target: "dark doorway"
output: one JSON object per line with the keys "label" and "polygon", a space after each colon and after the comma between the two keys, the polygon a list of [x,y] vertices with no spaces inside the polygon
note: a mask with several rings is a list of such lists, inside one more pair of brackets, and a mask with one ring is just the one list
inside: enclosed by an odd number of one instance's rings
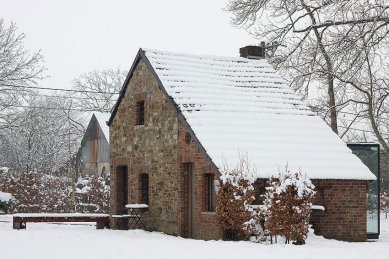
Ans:
{"label": "dark doorway", "polygon": [[194,178],[195,180],[194,172],[193,163],[184,163],[183,166],[183,213],[183,217],[182,236],[188,238],[193,238],[194,232]]}
{"label": "dark doorway", "polygon": [[121,214],[126,213],[125,205],[129,204],[128,203],[128,167],[123,165],[124,166],[118,166],[116,169],[116,212],[114,213]]}

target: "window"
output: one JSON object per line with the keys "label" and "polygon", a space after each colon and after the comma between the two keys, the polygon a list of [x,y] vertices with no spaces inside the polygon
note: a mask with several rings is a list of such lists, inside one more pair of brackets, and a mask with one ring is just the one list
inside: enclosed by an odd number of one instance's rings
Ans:
{"label": "window", "polygon": [[140,202],[141,204],[145,204],[149,205],[149,178],[148,174],[144,173],[142,173],[140,179],[141,184],[140,193]]}
{"label": "window", "polygon": [[263,195],[265,194],[266,188],[265,190],[266,184],[266,180],[264,179],[259,179],[255,181],[253,185],[255,193],[255,200],[253,201],[253,205],[263,205],[264,203],[264,199]]}
{"label": "window", "polygon": [[145,102],[143,101],[138,101],[136,105],[136,125],[144,125],[145,108]]}
{"label": "window", "polygon": [[204,202],[203,211],[213,212],[217,211],[215,209],[215,192],[214,179],[214,175],[212,174],[205,174],[204,179]]}
{"label": "window", "polygon": [[185,142],[186,144],[190,144],[191,140],[192,140],[191,137],[190,133],[187,132],[185,135]]}

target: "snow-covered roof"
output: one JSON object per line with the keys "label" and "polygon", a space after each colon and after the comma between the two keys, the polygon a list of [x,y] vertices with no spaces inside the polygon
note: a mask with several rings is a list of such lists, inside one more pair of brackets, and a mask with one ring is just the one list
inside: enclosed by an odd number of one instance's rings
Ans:
{"label": "snow-covered roof", "polygon": [[315,179],[361,179],[372,180],[376,178],[369,170],[351,151],[341,139],[327,126],[325,122],[305,105],[296,94],[275,71],[266,60],[255,60],[237,57],[200,56],[146,49],[144,53],[165,89],[167,93],[175,102],[198,139],[215,165],[220,168],[226,163],[231,168],[235,167],[241,154],[247,153],[249,162],[257,166],[259,177],[264,178],[277,175],[287,165],[290,170],[301,170],[309,177]]}
{"label": "snow-covered roof", "polygon": [[109,125],[108,127],[107,122],[112,114],[108,113],[95,112],[92,114],[94,114],[105,136],[108,143],[109,143]]}

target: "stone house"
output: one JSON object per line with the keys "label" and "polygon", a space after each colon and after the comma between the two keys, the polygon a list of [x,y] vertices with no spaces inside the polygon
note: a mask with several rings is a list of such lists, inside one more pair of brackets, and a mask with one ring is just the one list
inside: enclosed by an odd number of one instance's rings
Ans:
{"label": "stone house", "polygon": [[79,176],[94,175],[105,178],[110,175],[110,158],[109,153],[110,149],[109,142],[109,129],[107,123],[110,117],[110,113],[106,113],[94,112],[91,116],[87,127],[85,131],[78,151],[76,157],[76,168]]}
{"label": "stone house", "polygon": [[[258,166],[256,188],[259,193],[264,190],[264,180],[276,175],[287,165],[290,170],[302,170],[312,179],[317,188],[316,203],[325,207],[325,211],[314,211],[312,218],[317,233],[329,238],[356,241],[366,240],[366,182],[376,178],[331,130],[322,119],[310,110],[286,84],[265,59],[259,58],[263,53],[262,48],[249,46],[240,50],[241,57],[225,57],[192,55],[140,49],[126,79],[108,123],[110,130],[111,158],[111,214],[125,214],[124,205],[131,203],[145,203],[150,206],[144,217],[146,229],[162,231],[168,234],[199,239],[218,239],[223,236],[217,225],[215,202],[216,181],[219,175],[219,168],[226,166],[233,168],[239,161],[239,154],[243,152],[248,155],[250,163]],[[113,227],[116,224],[113,216]]]}

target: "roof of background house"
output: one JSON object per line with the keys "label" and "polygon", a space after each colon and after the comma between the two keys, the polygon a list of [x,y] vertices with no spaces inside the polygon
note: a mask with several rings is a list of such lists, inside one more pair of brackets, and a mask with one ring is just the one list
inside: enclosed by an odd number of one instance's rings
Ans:
{"label": "roof of background house", "polygon": [[107,122],[109,119],[111,114],[109,113],[93,112],[103,132],[108,143],[109,143],[109,125],[108,127]]}
{"label": "roof of background house", "polygon": [[[278,175],[288,165],[288,170],[300,170],[312,179],[362,179],[371,180],[376,178],[369,170],[351,151],[320,117],[310,110],[265,59],[257,60],[235,57],[224,57],[182,54],[146,49],[141,49],[134,64],[142,57],[146,63],[154,72],[157,80],[179,109],[210,158],[217,167],[222,168],[226,165],[231,169],[237,165],[242,154],[247,154],[249,162],[257,167],[258,177],[265,178]],[[109,122],[111,123],[132,74],[133,65]]]}

